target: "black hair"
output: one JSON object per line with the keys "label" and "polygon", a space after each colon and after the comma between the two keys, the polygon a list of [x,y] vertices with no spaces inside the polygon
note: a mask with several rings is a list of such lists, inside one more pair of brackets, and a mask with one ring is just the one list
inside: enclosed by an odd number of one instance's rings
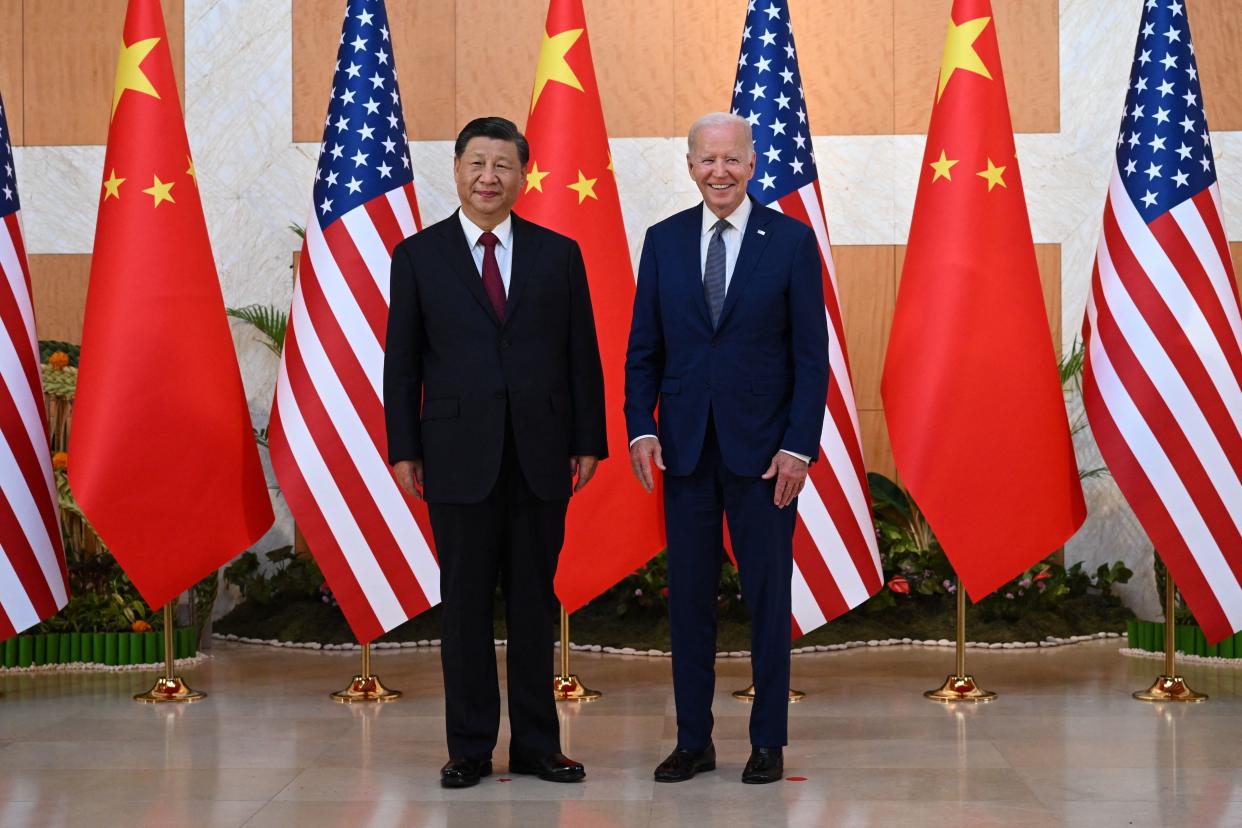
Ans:
{"label": "black hair", "polygon": [[474,119],[465,125],[457,136],[454,147],[454,158],[460,158],[470,140],[477,137],[481,137],[502,140],[515,144],[521,165],[527,166],[530,156],[529,145],[525,137],[512,121],[498,116],[488,116]]}

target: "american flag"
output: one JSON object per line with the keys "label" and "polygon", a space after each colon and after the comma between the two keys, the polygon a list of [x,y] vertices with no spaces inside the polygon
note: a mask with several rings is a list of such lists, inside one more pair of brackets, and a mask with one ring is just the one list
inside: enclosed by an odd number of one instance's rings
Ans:
{"label": "american flag", "polygon": [[4,275],[0,289],[0,381],[0,513],[0,642],[55,614],[68,601],[68,585],[56,492],[52,477],[50,447],[43,400],[30,281],[22,231],[12,149],[2,100],[0,100],[0,274]]}
{"label": "american flag", "polygon": [[1242,319],[1225,232],[1215,164],[1185,7],[1181,0],[1148,0],[1142,18],[1083,328],[1086,351],[1084,401],[1090,424],[1106,463],[1210,640],[1216,641],[1242,627]]}
{"label": "american flag", "polygon": [[278,379],[269,437],[273,465],[289,507],[357,638],[365,643],[439,602],[439,576],[425,509],[400,491],[387,465],[382,382],[392,249],[420,225],[384,0],[352,0],[347,6],[314,188],[312,213],[307,226]]}
{"label": "american flag", "polygon": [[827,319],[830,331],[830,385],[821,440],[822,461],[811,466],[808,482],[799,497],[797,526],[795,530],[792,599],[794,636],[803,635],[863,602],[881,588],[883,581],[865,477],[859,428],[844,338],[835,274],[787,0],[749,0],[732,100],[732,111],[750,122],[758,158],[748,191],[761,203],[810,225],[817,235],[821,254]]}

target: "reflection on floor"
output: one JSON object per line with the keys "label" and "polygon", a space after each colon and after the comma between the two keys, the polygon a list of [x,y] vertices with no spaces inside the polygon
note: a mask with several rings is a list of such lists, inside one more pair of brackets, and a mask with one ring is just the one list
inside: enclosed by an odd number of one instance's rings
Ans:
{"label": "reflection on floor", "polygon": [[1152,682],[1161,662],[1121,658],[1116,640],[1041,651],[970,652],[969,668],[1000,699],[984,707],[947,706],[923,700],[920,691],[939,685],[953,664],[951,650],[884,648],[794,657],[794,681],[808,698],[791,709],[791,745],[785,753],[788,782],[746,787],[738,779],[747,754],[746,706],[728,695],[749,682],[749,662],[722,660],[715,709],[719,770],[686,783],[656,786],[650,771],[675,742],[668,659],[575,654],[574,670],[605,696],[593,704],[562,707],[564,750],[587,765],[588,779],[581,785],[557,785],[504,774],[507,731],[497,751],[497,774],[472,790],[444,791],[437,786],[437,768],[445,760],[438,651],[377,652],[375,670],[406,697],[384,706],[352,707],[330,703],[326,694],[345,685],[356,668],[356,654],[297,652],[217,643],[213,659],[184,676],[211,697],[193,706],[146,706],[129,701],[153,679],[141,673],[6,676],[0,689],[0,826],[426,826],[503,828],[533,826],[819,826],[992,825],[1191,826],[1242,825],[1242,671],[1188,666],[1183,671],[1195,688],[1212,696],[1206,704],[1178,707],[1135,703],[1128,693]]}

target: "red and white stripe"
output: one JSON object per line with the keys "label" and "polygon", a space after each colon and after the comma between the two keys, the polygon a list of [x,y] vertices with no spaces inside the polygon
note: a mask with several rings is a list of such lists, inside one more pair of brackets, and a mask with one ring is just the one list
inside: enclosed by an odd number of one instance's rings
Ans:
{"label": "red and white stripe", "polygon": [[1242,628],[1242,319],[1216,184],[1147,224],[1134,206],[1114,166],[1084,325],[1084,401],[1089,420],[1103,457],[1209,639],[1216,641]]}
{"label": "red and white stripe", "polygon": [[389,269],[393,247],[420,228],[413,184],[390,191],[356,208],[322,230],[314,213],[308,223],[279,373],[269,435],[273,467],[291,511],[360,643],[367,642],[439,602],[439,576],[426,509],[399,489],[387,463],[382,378],[389,297]]}
{"label": "red and white stripe", "polygon": [[792,596],[794,638],[806,634],[865,601],[882,587],[883,579],[865,475],[859,426],[846,349],[835,271],[818,181],[767,205],[811,226],[817,235],[823,266],[825,305],[830,335],[830,382],[821,441],[821,461],[811,466],[807,483],[799,496],[798,517],[794,538],[794,562]]}
{"label": "red and white stripe", "polygon": [[59,520],[58,502],[51,469],[50,446],[43,400],[30,282],[19,212],[14,212],[0,219],[0,322],[4,326],[0,336],[0,520],[0,640],[4,640],[55,614],[68,601],[68,579]]}

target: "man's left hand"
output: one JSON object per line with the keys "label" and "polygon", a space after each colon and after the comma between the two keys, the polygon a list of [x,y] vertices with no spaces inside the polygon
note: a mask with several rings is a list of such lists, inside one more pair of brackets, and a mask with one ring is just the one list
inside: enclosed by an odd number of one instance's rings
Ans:
{"label": "man's left hand", "polygon": [[766,480],[776,478],[774,503],[780,510],[789,505],[798,495],[803,488],[808,471],[808,463],[782,451],[778,451],[774,456],[768,469],[761,477]]}
{"label": "man's left hand", "polygon": [[571,456],[570,461],[570,467],[571,475],[576,475],[576,481],[572,492],[576,493],[586,486],[594,475],[598,462],[598,457],[585,455],[583,456]]}

